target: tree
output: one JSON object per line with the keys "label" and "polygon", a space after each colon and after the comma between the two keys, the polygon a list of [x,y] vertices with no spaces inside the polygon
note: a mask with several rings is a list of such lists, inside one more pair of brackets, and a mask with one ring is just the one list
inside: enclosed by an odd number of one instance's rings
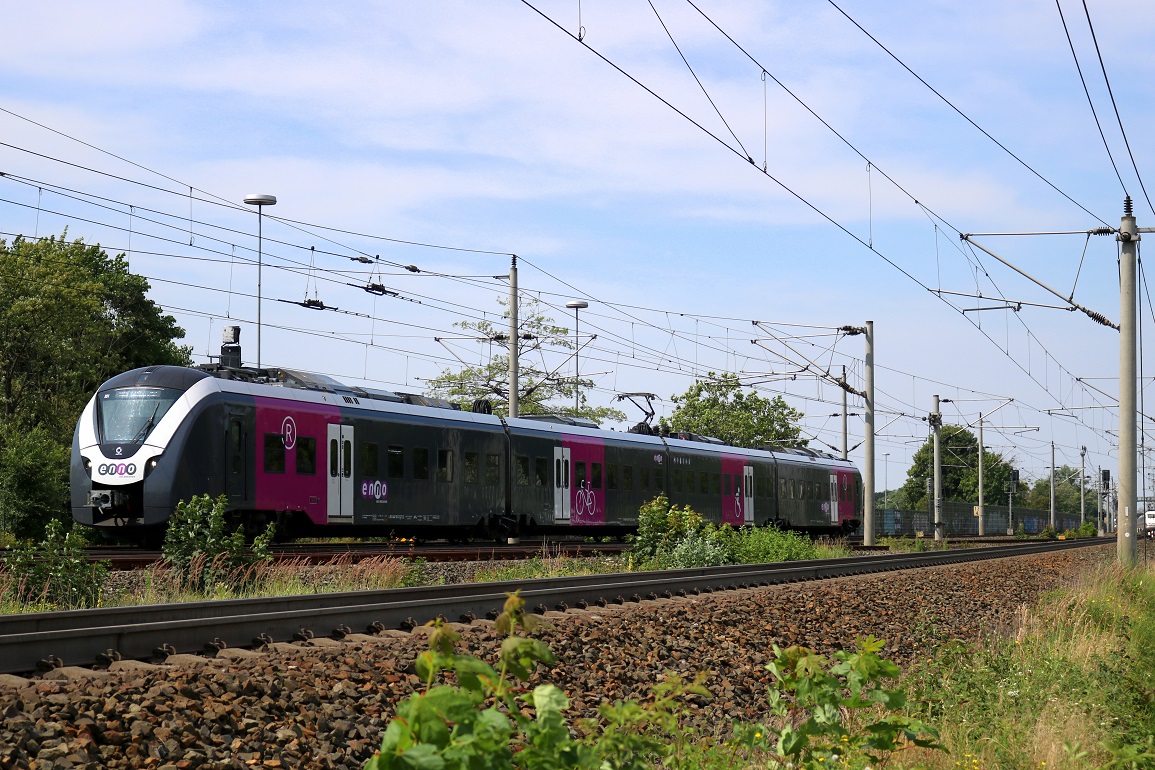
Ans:
{"label": "tree", "polygon": [[112,258],[97,245],[89,246],[78,240],[69,243],[64,235],[36,241],[0,241],[0,528],[22,536],[39,536],[49,517],[68,517],[67,464],[72,433],[83,407],[100,383],[119,372],[149,364],[189,364],[189,350],[174,343],[185,332],[147,296],[147,280],[130,272],[123,254]]}
{"label": "tree", "polygon": [[[963,426],[943,425],[940,435],[943,500],[978,503],[978,443],[974,434]],[[927,479],[933,478],[933,436],[916,451],[906,482],[901,489],[910,508],[918,511],[928,507]],[[1010,484],[1012,465],[999,454],[984,450],[984,490],[985,503],[1004,499]],[[1020,483],[1020,489],[1016,490],[1016,505],[1020,504],[1023,487]]]}
{"label": "tree", "polygon": [[[567,328],[558,325],[546,315],[539,300],[528,298],[519,307],[519,414],[556,414],[589,419],[595,422],[626,420],[624,413],[611,407],[590,406],[586,395],[595,383],[582,378],[578,384],[579,405],[576,412],[573,405],[575,380],[536,363],[544,360],[543,353],[549,349],[573,350],[574,346]],[[471,409],[475,401],[484,399],[490,402],[496,413],[508,414],[509,367],[508,310],[503,313],[506,323],[500,329],[488,320],[459,322],[454,325],[473,334],[481,345],[496,345],[498,350],[486,363],[465,366],[458,370],[447,369],[427,382],[427,395],[448,399],[466,409]],[[508,301],[502,299],[499,304],[508,308]]]}
{"label": "tree", "polygon": [[731,445],[752,448],[770,445],[795,447],[807,445],[807,440],[800,438],[800,428],[797,423],[804,413],[789,406],[780,395],[770,399],[759,396],[756,392],[744,390],[736,374],[725,372],[720,375],[710,371],[705,379],[696,381],[681,395],[671,396],[677,407],[669,418],[662,417],[658,425],[664,430],[685,431],[715,437]]}
{"label": "tree", "polygon": [[[1056,511],[1063,513],[1078,513],[1080,508],[1079,479],[1080,469],[1064,465],[1057,469],[1055,480],[1055,489]],[[1022,506],[1045,511],[1050,510],[1050,478],[1046,476],[1035,481],[1022,499]],[[1090,492],[1086,497],[1086,509],[1089,513],[1095,509],[1094,493]]]}

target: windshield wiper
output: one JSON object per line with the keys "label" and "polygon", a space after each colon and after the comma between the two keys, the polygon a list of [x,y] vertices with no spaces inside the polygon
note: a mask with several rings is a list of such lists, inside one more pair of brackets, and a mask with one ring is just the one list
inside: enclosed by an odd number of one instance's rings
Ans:
{"label": "windshield wiper", "polygon": [[155,418],[161,404],[158,401],[151,416],[145,424],[132,439],[130,443],[134,443],[144,440],[155,425]]}

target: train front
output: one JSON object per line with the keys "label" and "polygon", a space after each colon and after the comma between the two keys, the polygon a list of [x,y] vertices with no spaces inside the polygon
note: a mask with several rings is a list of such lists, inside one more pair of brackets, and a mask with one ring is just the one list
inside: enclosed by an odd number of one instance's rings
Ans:
{"label": "train front", "polygon": [[142,538],[165,523],[172,510],[171,491],[172,472],[155,473],[162,464],[178,465],[181,453],[172,450],[175,439],[189,416],[190,400],[183,397],[195,384],[211,376],[198,370],[173,366],[152,366],[126,372],[105,382],[86,406],[75,430],[71,460],[71,501],[74,520],[78,522]]}

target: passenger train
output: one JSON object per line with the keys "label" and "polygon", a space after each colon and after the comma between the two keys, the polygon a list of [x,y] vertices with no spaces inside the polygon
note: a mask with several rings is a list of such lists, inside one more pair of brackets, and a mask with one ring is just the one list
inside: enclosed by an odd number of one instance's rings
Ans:
{"label": "passenger train", "polygon": [[345,385],[325,376],[284,369],[242,368],[237,348],[234,359],[198,367],[152,366],[125,372],[105,382],[84,409],[74,435],[70,474],[74,520],[138,541],[158,540],[177,503],[199,495],[226,496],[230,515],[254,532],[275,520],[282,536],[399,535],[455,538],[543,533],[619,535],[636,528],[639,506],[663,493],[676,505],[688,505],[712,522],[737,526],[770,524],[817,534],[846,534],[858,528],[862,506],[861,478],[853,464],[824,453],[801,449],[746,450],[693,434],[655,435],[644,426],[639,432],[602,430],[591,422],[554,417],[509,418],[460,408],[436,399]]}

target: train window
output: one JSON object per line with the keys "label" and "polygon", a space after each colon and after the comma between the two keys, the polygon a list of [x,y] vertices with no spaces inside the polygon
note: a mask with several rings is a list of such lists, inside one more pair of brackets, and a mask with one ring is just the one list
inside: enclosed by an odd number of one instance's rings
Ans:
{"label": "train window", "polygon": [[709,494],[709,474],[705,471],[701,471],[699,474],[699,493],[704,495]]}
{"label": "train window", "polygon": [[548,486],[549,464],[547,458],[539,457],[535,459],[535,485],[539,487]]}
{"label": "train window", "polygon": [[675,493],[682,493],[682,472],[680,468],[675,468],[672,473],[673,479],[673,487]]}
{"label": "train window", "polygon": [[[372,478],[377,477],[379,472],[378,451],[378,445],[375,443],[362,443],[360,451],[360,464],[362,475]],[[337,475],[335,463],[336,457],[336,449],[335,442],[332,442],[331,449],[331,464],[330,475]]]}
{"label": "train window", "polygon": [[712,473],[712,482],[713,494],[718,497],[721,493],[721,474],[717,473]]}
{"label": "train window", "polygon": [[617,466],[614,464],[607,464],[606,469],[606,485],[607,489],[613,490],[617,488]]}
{"label": "train window", "polygon": [[622,469],[622,486],[624,490],[632,491],[633,487],[633,466],[625,465]]}
{"label": "train window", "polygon": [[723,474],[724,477],[723,482],[723,493],[728,496],[732,493],[732,478],[731,474]]}
{"label": "train window", "polygon": [[464,483],[478,483],[479,479],[479,454],[474,452],[464,452]]}
{"label": "train window", "polygon": [[580,490],[586,488],[586,484],[587,474],[586,476],[587,467],[585,461],[578,461],[574,463],[574,487]]}
{"label": "train window", "polygon": [[437,480],[443,482],[453,482],[453,454],[452,450],[438,449],[438,461]]}
{"label": "train window", "polygon": [[428,480],[430,476],[429,463],[429,450],[426,448],[414,448],[412,452],[413,470],[413,478],[416,480]]}
{"label": "train window", "polygon": [[312,437],[298,437],[296,445],[296,455],[295,459],[296,473],[303,475],[315,475],[316,471],[316,438]]}
{"label": "train window", "polygon": [[403,479],[405,475],[404,470],[404,451],[402,446],[390,445],[387,448],[387,467],[388,477],[394,479]]}
{"label": "train window", "polygon": [[555,459],[555,488],[562,488],[563,484],[562,461],[561,459]]}
{"label": "train window", "polygon": [[602,489],[602,463],[595,463],[597,462],[591,464],[591,488],[596,489]]}
{"label": "train window", "polygon": [[640,469],[640,483],[639,488],[643,491],[648,491],[650,488],[650,481],[649,468],[643,465]]}
{"label": "train window", "polygon": [[570,489],[570,478],[569,474],[570,470],[570,460],[565,458],[564,465],[564,472],[563,477],[564,481],[564,485],[566,489]]}
{"label": "train window", "polygon": [[264,438],[264,473],[283,474],[285,470],[285,446],[281,433],[265,433]]}
{"label": "train window", "polygon": [[664,490],[664,478],[663,469],[659,468],[654,468],[654,488],[659,491]]}
{"label": "train window", "polygon": [[516,481],[517,486],[530,486],[530,457],[519,455],[515,457]]}
{"label": "train window", "polygon": [[338,441],[335,439],[331,439],[329,443],[329,473],[331,477],[336,477],[338,473],[339,454],[338,449]]}
{"label": "train window", "polygon": [[486,454],[486,469],[485,482],[487,485],[494,486],[498,485],[500,474],[500,455],[496,454]]}
{"label": "train window", "polygon": [[342,444],[343,470],[344,477],[348,478],[352,476],[352,440],[344,440]]}

